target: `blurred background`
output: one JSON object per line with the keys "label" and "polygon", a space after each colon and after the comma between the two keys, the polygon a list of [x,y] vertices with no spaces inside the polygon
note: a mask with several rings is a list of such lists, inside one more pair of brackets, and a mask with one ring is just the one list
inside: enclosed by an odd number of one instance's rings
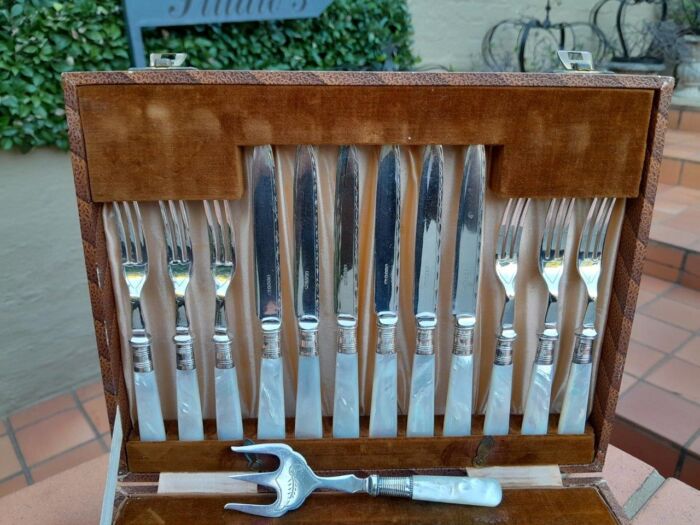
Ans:
{"label": "blurred background", "polygon": [[[83,259],[66,134],[60,76],[65,71],[122,70],[145,61],[148,52],[187,52],[189,65],[203,69],[253,69],[479,71],[550,71],[558,69],[557,49],[591,50],[597,69],[625,73],[665,74],[676,77],[676,88],[649,253],[623,387],[614,443],[653,464],[665,476],[675,476],[700,487],[700,255],[700,24],[700,1],[554,0],[440,0],[343,0],[304,2],[305,18],[274,19],[275,13],[243,13],[250,20],[219,23],[228,13],[212,13],[213,5],[251,6],[249,2],[156,1],[169,9],[159,28],[141,22],[138,1],[0,1],[0,243],[2,250],[0,296],[0,446],[9,459],[0,468],[0,494],[38,480],[69,465],[104,452],[109,442]],[[47,419],[70,431],[61,443],[41,444]],[[186,24],[197,8],[216,23]],[[134,34],[127,27],[137,27],[145,52],[133,55]]]}

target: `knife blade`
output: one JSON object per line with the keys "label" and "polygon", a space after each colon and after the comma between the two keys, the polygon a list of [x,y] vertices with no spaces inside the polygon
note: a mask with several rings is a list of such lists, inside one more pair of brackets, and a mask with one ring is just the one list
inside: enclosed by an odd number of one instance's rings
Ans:
{"label": "knife blade", "polygon": [[352,146],[341,146],[339,153],[336,180],[335,207],[335,301],[337,328],[337,346],[333,419],[333,436],[337,438],[359,438],[358,357],[356,343],[357,317],[357,289],[358,275],[357,270],[359,195],[359,170],[356,147]]}
{"label": "knife blade", "polygon": [[283,376],[280,342],[281,316],[280,279],[277,210],[277,197],[274,159],[271,145],[254,147],[252,166],[253,186],[253,219],[256,278],[256,293],[258,312],[263,339],[259,391],[258,422],[257,434],[259,439],[283,439],[285,435],[285,420]]}
{"label": "knife blade", "polygon": [[443,153],[442,146],[432,145],[425,148],[419,192],[416,231],[414,281],[414,313],[417,330],[416,343],[416,352],[414,356],[407,428],[407,436],[432,436],[434,431],[435,361],[433,336],[437,323],[437,294],[439,278],[440,238],[442,203]]}
{"label": "knife blade", "polygon": [[294,189],[295,256],[295,306],[299,339],[299,352],[295,428],[295,437],[300,438],[322,438],[322,423],[320,381],[320,367],[318,351],[319,302],[318,278],[319,274],[317,192],[317,162],[313,146],[297,146]]}
{"label": "knife blade", "polygon": [[395,437],[397,433],[397,364],[395,344],[395,335],[398,318],[399,248],[400,192],[400,152],[398,146],[383,146],[380,153],[375,206],[374,255],[374,279],[375,311],[377,319],[377,338],[370,418],[369,437]]}
{"label": "knife blade", "polygon": [[467,150],[464,167],[464,173],[461,188],[456,237],[455,261],[453,287],[453,313],[455,324],[443,435],[448,436],[465,436],[471,434],[472,401],[473,391],[473,343],[476,324],[476,314],[480,256],[484,189],[486,170],[485,149],[483,145],[472,145]]}

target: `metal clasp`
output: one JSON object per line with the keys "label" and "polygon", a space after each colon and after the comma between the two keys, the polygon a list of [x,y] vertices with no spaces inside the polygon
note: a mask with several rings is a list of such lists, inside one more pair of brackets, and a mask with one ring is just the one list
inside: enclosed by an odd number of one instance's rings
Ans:
{"label": "metal clasp", "polygon": [[558,50],[557,53],[559,59],[563,66],[567,71],[592,73],[597,72],[594,68],[592,55],[590,52],[584,51]]}
{"label": "metal clasp", "polygon": [[149,66],[152,68],[183,68],[187,57],[187,53],[150,53]]}
{"label": "metal clasp", "polygon": [[129,68],[129,71],[160,70],[160,69],[179,70],[196,70],[197,68],[186,66],[184,65],[187,59],[187,53],[151,53],[149,56],[149,67],[135,67]]}

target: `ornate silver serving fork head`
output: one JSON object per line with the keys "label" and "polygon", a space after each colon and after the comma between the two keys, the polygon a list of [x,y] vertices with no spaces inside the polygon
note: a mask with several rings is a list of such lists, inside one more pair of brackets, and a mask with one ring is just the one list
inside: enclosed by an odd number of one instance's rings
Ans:
{"label": "ornate silver serving fork head", "polygon": [[548,426],[554,355],[559,337],[558,326],[558,308],[559,286],[564,270],[564,257],[568,234],[568,228],[574,199],[551,199],[545,221],[545,227],[542,238],[538,264],[540,273],[548,289],[548,300],[543,329],[539,336],[535,360],[533,365],[523,418],[522,433],[532,435],[546,434]]}
{"label": "ornate silver serving fork head", "polygon": [[298,509],[315,489],[326,489],[349,493],[367,493],[373,496],[383,495],[401,497],[424,501],[497,507],[502,497],[502,490],[497,480],[486,478],[474,478],[455,476],[409,476],[393,477],[373,475],[363,479],[353,475],[326,477],[317,476],[308,465],[304,457],[286,444],[266,443],[245,446],[231,447],[234,452],[275,455],[279,460],[279,466],[275,471],[260,473],[248,473],[231,475],[232,479],[250,482],[273,489],[277,495],[275,502],[268,505],[240,503],[227,503],[225,509],[266,517],[279,517],[291,510]]}
{"label": "ornate silver serving fork head", "polygon": [[496,253],[495,268],[497,276],[505,292],[505,299],[497,341],[495,356],[489,389],[485,416],[484,433],[488,435],[508,435],[512,384],[512,366],[513,348],[517,335],[515,331],[515,289],[518,266],[518,255],[524,220],[530,202],[527,198],[509,199],[506,207],[499,230]]}
{"label": "ornate silver serving fork head", "polygon": [[190,330],[185,298],[192,271],[192,251],[188,213],[184,201],[159,201],[165,237],[168,274],[174,290],[176,307],[176,335],[172,338],[176,346],[178,426],[180,440],[203,440],[203,427],[199,389],[196,368],[193,339]]}
{"label": "ornate silver serving fork head", "polygon": [[131,310],[132,334],[129,341],[132,352],[134,379],[140,440],[145,441],[165,441],[165,432],[159,395],[151,353],[151,338],[146,329],[141,307],[141,296],[148,274],[148,254],[143,229],[143,223],[138,203],[121,202],[112,204],[120,243],[122,270],[129,294]]}
{"label": "ornate silver serving fork head", "polygon": [[203,204],[207,223],[210,252],[210,267],[215,290],[216,303],[213,342],[215,354],[215,390],[217,433],[219,439],[227,440],[242,439],[243,433],[240,399],[232,347],[233,342],[229,334],[226,312],[225,299],[236,269],[236,258],[233,222],[229,202],[216,200],[210,201],[205,200]]}
{"label": "ornate silver serving fork head", "polygon": [[579,434],[584,433],[592,370],[592,348],[598,335],[595,327],[596,319],[596,304],[598,293],[598,284],[602,268],[602,255],[608,228],[616,198],[595,198],[592,203],[580,238],[577,261],[577,270],[587,290],[587,304],[582,324],[576,333],[573,358],[570,368],[558,428],[559,434]]}

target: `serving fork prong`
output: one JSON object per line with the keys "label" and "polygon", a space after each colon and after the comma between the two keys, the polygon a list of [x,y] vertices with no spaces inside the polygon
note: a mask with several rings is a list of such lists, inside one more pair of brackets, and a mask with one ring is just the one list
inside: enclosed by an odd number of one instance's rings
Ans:
{"label": "serving fork prong", "polygon": [[129,341],[132,355],[139,433],[141,441],[165,441],[165,433],[159,394],[151,353],[151,339],[146,329],[141,307],[141,297],[148,273],[148,255],[143,228],[143,222],[138,203],[116,202],[112,206],[116,222],[120,246],[122,271],[128,289],[131,309],[132,331]]}
{"label": "serving fork prong", "polygon": [[204,436],[200,397],[194,350],[194,344],[186,308],[186,293],[191,278],[193,261],[188,212],[185,201],[158,201],[164,229],[168,273],[174,290],[176,309],[176,333],[173,339],[176,350],[176,373],[178,420],[178,432],[181,440],[202,440]]}
{"label": "serving fork prong", "polygon": [[508,200],[499,230],[499,235],[496,247],[496,256],[495,267],[497,276],[505,292],[505,298],[497,340],[495,358],[491,376],[485,415],[484,432],[488,435],[508,435],[512,384],[512,361],[513,347],[517,337],[514,327],[515,317],[515,287],[518,268],[518,256],[524,221],[530,202],[526,197]]}
{"label": "serving fork prong", "polygon": [[548,426],[554,354],[559,337],[558,326],[558,308],[559,286],[564,270],[564,257],[568,234],[568,227],[573,207],[573,199],[552,199],[548,207],[540,249],[538,263],[539,271],[548,289],[548,301],[544,321],[544,327],[538,338],[538,344],[533,364],[523,417],[522,433],[532,435],[546,434]]}
{"label": "serving fork prong", "polygon": [[587,303],[582,323],[576,333],[573,357],[569,372],[558,428],[559,434],[582,434],[585,428],[592,369],[592,349],[598,334],[595,327],[596,319],[596,303],[598,295],[598,284],[602,269],[602,256],[608,229],[616,198],[593,198],[580,238],[577,259],[577,270],[586,287]]}
{"label": "serving fork prong", "polygon": [[233,341],[228,332],[228,323],[226,313],[226,295],[236,270],[235,240],[232,215],[229,202],[216,200],[209,201],[205,200],[203,205],[207,222],[210,252],[210,267],[215,290],[215,310],[214,333],[212,339],[215,352],[215,390],[217,433],[219,439],[226,440],[242,439],[243,433],[240,399],[232,347]]}

